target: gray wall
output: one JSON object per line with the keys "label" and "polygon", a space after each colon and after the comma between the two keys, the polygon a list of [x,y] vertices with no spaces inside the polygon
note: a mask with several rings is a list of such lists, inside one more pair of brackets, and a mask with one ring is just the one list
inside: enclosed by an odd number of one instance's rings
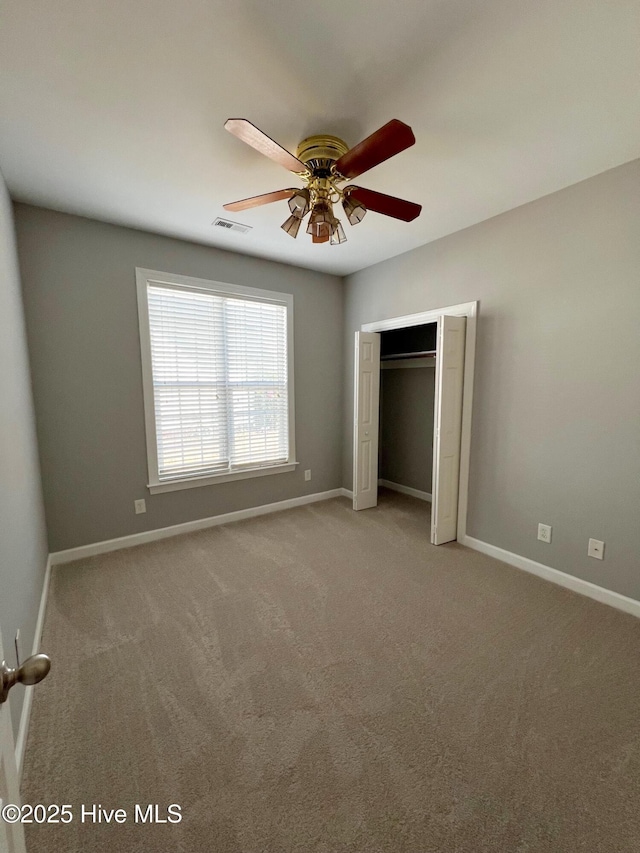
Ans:
{"label": "gray wall", "polygon": [[[342,283],[339,278],[17,203],[15,213],[31,358],[50,547],[55,551],[339,487],[341,483]],[[135,275],[135,266],[286,292],[294,293],[294,322],[297,470],[293,472],[154,495],[147,492],[147,471]],[[134,515],[134,499],[146,498],[147,514]],[[312,482],[304,482],[303,470],[312,469]]]}
{"label": "gray wall", "polygon": [[[636,598],[640,596],[640,161],[634,161],[520,208],[350,276],[345,283],[345,413],[343,485],[351,487],[353,332],[363,323],[480,299],[471,459],[468,532],[471,536]],[[601,563],[586,556],[589,536],[606,541],[605,561]],[[553,542],[549,545],[537,541],[537,522],[553,524]]]}
{"label": "gray wall", "polygon": [[433,367],[383,369],[381,373],[380,424],[380,457],[379,476],[383,479],[431,494],[432,470],[435,371]]}
{"label": "gray wall", "polygon": [[[0,623],[5,654],[8,661],[14,662],[13,641],[17,628],[21,631],[22,649],[25,657],[31,653],[47,557],[47,546],[24,319],[17,262],[11,204],[3,178],[0,173],[0,484]],[[17,686],[11,692],[11,706],[14,731],[17,732],[24,694],[23,687]]]}

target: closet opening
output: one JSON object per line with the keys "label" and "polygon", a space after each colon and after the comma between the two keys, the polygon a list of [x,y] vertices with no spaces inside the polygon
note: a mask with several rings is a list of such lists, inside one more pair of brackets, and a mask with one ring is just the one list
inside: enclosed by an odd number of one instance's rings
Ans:
{"label": "closet opening", "polygon": [[432,311],[366,324],[355,336],[353,509],[358,511],[377,506],[379,484],[425,501],[425,525],[430,522],[431,542],[436,545],[465,538],[477,304],[473,302]]}
{"label": "closet opening", "polygon": [[433,457],[435,381],[437,326],[436,322],[380,333],[381,345],[378,475],[378,485],[402,493],[407,494],[426,502],[425,512],[431,513]]}

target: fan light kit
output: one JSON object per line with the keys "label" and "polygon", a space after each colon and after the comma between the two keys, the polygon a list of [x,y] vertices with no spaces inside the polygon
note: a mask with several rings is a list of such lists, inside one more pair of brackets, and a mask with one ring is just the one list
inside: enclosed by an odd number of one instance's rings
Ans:
{"label": "fan light kit", "polygon": [[341,223],[334,213],[334,205],[341,203],[345,216],[352,226],[362,221],[368,209],[407,222],[414,220],[421,213],[421,205],[353,185],[339,186],[413,145],[416,140],[410,127],[395,118],[351,149],[338,137],[327,135],[316,135],[307,138],[298,145],[295,157],[246,119],[227,119],[225,129],[263,154],[299,176],[304,183],[304,187],[284,189],[223,205],[226,211],[240,211],[281,200],[287,199],[290,215],[281,227],[289,235],[296,239],[304,218],[309,215],[306,231],[315,243],[342,244],[347,239]]}

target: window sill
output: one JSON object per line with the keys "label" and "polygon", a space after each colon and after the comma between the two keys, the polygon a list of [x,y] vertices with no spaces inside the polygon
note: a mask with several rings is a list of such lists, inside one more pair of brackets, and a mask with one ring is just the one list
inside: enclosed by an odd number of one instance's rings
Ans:
{"label": "window sill", "polygon": [[280,465],[261,467],[226,473],[201,477],[176,480],[148,484],[148,488],[151,494],[154,494],[185,489],[212,485],[226,482],[294,471],[299,462],[288,462]]}

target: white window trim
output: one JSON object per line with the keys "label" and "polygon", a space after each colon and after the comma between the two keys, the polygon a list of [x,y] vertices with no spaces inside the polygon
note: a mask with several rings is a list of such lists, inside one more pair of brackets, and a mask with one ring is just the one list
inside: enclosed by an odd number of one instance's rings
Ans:
{"label": "white window trim", "polygon": [[[293,295],[158,271],[140,268],[136,268],[136,277],[141,353],[143,392],[149,483],[147,488],[153,494],[216,484],[225,482],[293,471],[297,466],[295,446],[295,411],[293,345]],[[250,300],[284,305],[287,309],[287,350],[289,455],[286,463],[245,469],[238,471],[165,481],[161,482],[158,475],[157,443],[155,413],[147,289],[149,283],[165,284],[190,290],[204,290],[222,295],[235,295]]]}

